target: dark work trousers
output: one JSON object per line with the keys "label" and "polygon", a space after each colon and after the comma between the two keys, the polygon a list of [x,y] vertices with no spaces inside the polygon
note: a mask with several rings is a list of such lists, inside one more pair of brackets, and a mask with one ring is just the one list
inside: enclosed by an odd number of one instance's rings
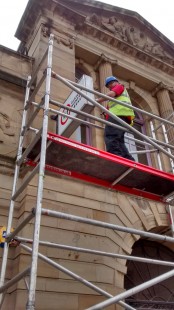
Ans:
{"label": "dark work trousers", "polygon": [[[125,145],[124,141],[124,137],[125,131],[121,130],[122,129],[111,127],[113,126],[106,125],[104,134],[106,147],[107,152],[123,157],[134,161],[134,159],[128,151],[128,150]],[[111,117],[109,115],[108,121],[121,126],[121,124],[117,121]],[[118,118],[120,118],[126,122],[127,123],[129,123],[126,117],[122,116]]]}

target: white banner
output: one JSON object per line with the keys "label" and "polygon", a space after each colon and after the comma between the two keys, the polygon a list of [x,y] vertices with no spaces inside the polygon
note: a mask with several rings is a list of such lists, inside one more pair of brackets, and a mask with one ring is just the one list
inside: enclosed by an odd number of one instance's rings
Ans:
{"label": "white banner", "polygon": [[[90,114],[94,106],[83,97],[79,94],[74,91],[73,91],[63,104],[66,106],[68,106],[73,108],[77,110],[78,111],[83,111]],[[75,121],[65,116],[58,115],[58,126],[57,133],[64,136],[69,137],[79,125],[79,122],[75,122]],[[88,88],[89,89],[93,89],[93,81],[91,77],[86,75],[83,75],[81,79],[79,80],[78,84],[79,84]],[[60,112],[67,113],[65,114],[75,117],[77,114],[78,118],[82,118],[82,116],[81,116],[76,113],[71,111],[67,111],[66,109],[62,108],[61,107]],[[93,94],[83,90],[83,93],[87,95],[92,99],[95,99]]]}

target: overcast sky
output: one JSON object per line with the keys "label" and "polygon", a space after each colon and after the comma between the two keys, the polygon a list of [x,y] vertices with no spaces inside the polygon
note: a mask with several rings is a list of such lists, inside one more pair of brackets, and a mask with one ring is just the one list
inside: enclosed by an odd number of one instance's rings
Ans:
{"label": "overcast sky", "polygon": [[[173,42],[174,42],[174,0],[167,0],[163,1],[155,0],[145,0],[147,1],[139,0],[108,0],[102,1],[99,2],[103,2],[138,12],[142,16]],[[16,50],[19,44],[19,42],[14,36],[18,25],[25,8],[29,0],[0,0],[0,44],[10,48]]]}

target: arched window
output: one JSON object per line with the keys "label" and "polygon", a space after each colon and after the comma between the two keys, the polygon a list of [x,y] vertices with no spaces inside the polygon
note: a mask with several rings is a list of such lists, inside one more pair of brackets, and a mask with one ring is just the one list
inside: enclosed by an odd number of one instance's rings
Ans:
{"label": "arched window", "polygon": [[78,67],[76,67],[75,70],[75,79],[77,83],[85,73],[86,74],[84,70],[82,68]]}
{"label": "arched window", "polygon": [[[173,281],[172,277],[167,279],[138,293],[133,295],[126,299],[126,303],[137,309],[174,309],[174,300]],[[146,282],[171,270],[174,267],[168,266],[163,266],[159,264],[144,263],[136,261],[130,261],[130,259],[127,263],[127,274],[125,277],[124,289],[128,290],[138,285]],[[173,253],[171,250],[157,242],[140,239],[135,243],[133,247],[131,256],[133,256],[164,261],[169,261],[174,262]]]}

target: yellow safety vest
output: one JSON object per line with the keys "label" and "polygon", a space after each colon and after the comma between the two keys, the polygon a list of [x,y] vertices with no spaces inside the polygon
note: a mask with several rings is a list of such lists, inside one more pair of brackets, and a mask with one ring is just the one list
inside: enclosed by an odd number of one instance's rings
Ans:
{"label": "yellow safety vest", "polygon": [[[133,120],[135,116],[135,115],[133,110],[130,108],[124,106],[118,103],[111,101],[109,101],[108,104],[109,111],[114,114],[118,116],[131,116]],[[116,100],[127,103],[131,105],[131,101],[128,93],[126,89],[124,89],[123,93],[118,97],[116,97]]]}

